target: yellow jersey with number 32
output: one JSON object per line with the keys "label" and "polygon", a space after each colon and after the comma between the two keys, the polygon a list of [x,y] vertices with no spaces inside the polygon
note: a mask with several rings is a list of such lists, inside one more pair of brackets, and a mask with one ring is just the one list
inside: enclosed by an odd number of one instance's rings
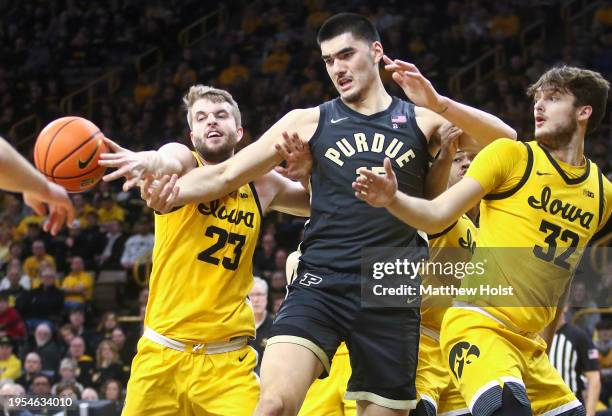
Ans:
{"label": "yellow jersey with number 32", "polygon": [[[480,306],[493,315],[523,331],[540,332],[554,317],[558,302],[570,279],[575,272],[585,247],[594,234],[605,224],[610,215],[612,187],[595,164],[588,160],[581,166],[572,166],[554,159],[552,155],[536,142],[523,143],[500,138],[486,147],[477,155],[466,174],[479,182],[487,193],[480,205],[480,224],[477,247],[472,261],[484,264],[484,279],[473,277],[463,282],[462,288],[472,288],[476,291],[456,299]],[[512,287],[512,292],[494,291]]]}
{"label": "yellow jersey with number 32", "polygon": [[[166,214],[155,214],[155,241],[153,253],[153,265],[149,284],[150,292],[145,315],[145,325],[165,336],[183,342],[202,343],[228,340],[235,337],[244,336],[254,337],[255,328],[253,312],[247,296],[253,283],[252,259],[260,229],[262,213],[253,183],[244,186],[222,198],[209,202],[188,204]],[[203,165],[198,155],[194,153],[199,166]]]}

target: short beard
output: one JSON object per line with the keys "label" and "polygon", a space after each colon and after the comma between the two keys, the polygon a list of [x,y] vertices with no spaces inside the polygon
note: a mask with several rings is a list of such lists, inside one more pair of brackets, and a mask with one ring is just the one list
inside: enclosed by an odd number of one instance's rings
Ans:
{"label": "short beard", "polygon": [[571,118],[569,123],[565,126],[560,127],[555,131],[548,133],[544,133],[536,136],[535,138],[537,142],[552,150],[560,149],[566,147],[571,141],[573,137],[577,130],[577,122],[575,118]]}
{"label": "short beard", "polygon": [[237,132],[232,132],[227,134],[227,140],[220,146],[213,150],[208,147],[204,138],[196,138],[194,145],[195,149],[202,158],[207,161],[213,163],[220,163],[232,157],[237,141]]}

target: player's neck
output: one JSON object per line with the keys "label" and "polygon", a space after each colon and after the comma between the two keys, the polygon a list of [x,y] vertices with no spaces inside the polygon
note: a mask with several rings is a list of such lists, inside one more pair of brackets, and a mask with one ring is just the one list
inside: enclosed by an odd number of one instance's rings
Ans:
{"label": "player's neck", "polygon": [[540,144],[548,150],[551,155],[556,159],[573,166],[580,166],[584,164],[584,135],[576,131],[568,143],[555,149],[553,149],[544,144]]}
{"label": "player's neck", "polygon": [[382,81],[378,78],[370,87],[368,90],[364,91],[363,99],[350,103],[343,100],[346,105],[353,110],[364,115],[371,115],[386,110],[390,105],[392,101],[392,97],[387,92],[384,88]]}

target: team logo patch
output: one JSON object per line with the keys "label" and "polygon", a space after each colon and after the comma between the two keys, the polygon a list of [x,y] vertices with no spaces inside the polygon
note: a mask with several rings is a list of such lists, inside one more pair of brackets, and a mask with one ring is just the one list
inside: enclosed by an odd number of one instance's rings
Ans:
{"label": "team logo patch", "polygon": [[302,285],[306,286],[317,285],[321,283],[323,279],[321,277],[314,275],[310,273],[306,273],[300,280],[299,283]]}
{"label": "team logo patch", "polygon": [[449,356],[449,364],[452,371],[457,380],[461,378],[463,370],[465,365],[470,364],[478,357],[480,356],[480,349],[476,346],[464,341],[462,341],[454,345],[451,350]]}
{"label": "team logo patch", "polygon": [[392,128],[397,129],[401,127],[403,127],[403,125],[407,123],[407,119],[406,115],[402,114],[398,115],[392,115],[391,118]]}

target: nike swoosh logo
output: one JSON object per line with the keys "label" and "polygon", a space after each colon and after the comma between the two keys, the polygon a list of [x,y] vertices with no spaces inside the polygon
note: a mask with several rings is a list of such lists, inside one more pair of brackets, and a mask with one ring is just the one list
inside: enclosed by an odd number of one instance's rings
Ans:
{"label": "nike swoosh logo", "polygon": [[541,176],[548,176],[553,174],[550,173],[542,172],[536,171],[536,175]]}
{"label": "nike swoosh logo", "polygon": [[82,161],[79,157],[78,161],[78,165],[79,169],[83,169],[87,167],[94,157],[96,153],[100,147],[102,142],[102,140],[98,140],[97,146],[95,148],[89,157],[84,161]]}
{"label": "nike swoosh logo", "polygon": [[241,362],[247,357],[248,353],[247,352],[244,356],[240,357],[239,357],[238,361],[239,359],[239,362]]}
{"label": "nike swoosh logo", "polygon": [[343,117],[345,118],[336,119],[332,119],[330,120],[332,124],[335,124],[344,120],[348,119],[350,117]]}

